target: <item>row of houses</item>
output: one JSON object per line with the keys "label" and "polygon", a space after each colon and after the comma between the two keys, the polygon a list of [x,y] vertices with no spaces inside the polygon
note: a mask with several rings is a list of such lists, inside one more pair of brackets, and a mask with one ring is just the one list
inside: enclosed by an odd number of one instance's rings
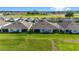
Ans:
{"label": "row of houses", "polygon": [[[70,21],[65,21],[57,23],[55,22],[56,23],[50,22],[46,19],[41,20],[39,21],[38,17],[35,22],[34,19],[32,22],[30,18],[25,19],[19,18],[15,19],[13,18],[9,18],[9,19],[5,21],[5,19],[1,18],[0,19],[0,32],[26,32],[24,33],[28,32],[32,31],[30,32],[43,33],[79,33],[79,23],[77,23],[73,21],[71,21],[76,19],[71,19],[72,20]],[[66,20],[70,20],[70,19],[64,19]]]}

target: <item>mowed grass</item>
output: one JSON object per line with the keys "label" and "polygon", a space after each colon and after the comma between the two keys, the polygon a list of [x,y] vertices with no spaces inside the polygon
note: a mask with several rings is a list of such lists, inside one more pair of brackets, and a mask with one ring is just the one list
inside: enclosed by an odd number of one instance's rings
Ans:
{"label": "mowed grass", "polygon": [[27,15],[21,14],[18,14],[14,15],[8,15],[4,17],[8,17],[19,18],[21,17],[26,18],[30,17],[33,18],[37,18],[35,17],[42,18],[46,17],[49,18],[63,18],[65,16],[62,14],[55,14],[43,15],[29,15],[25,14]]}
{"label": "mowed grass", "polygon": [[75,39],[79,39],[79,34],[57,34],[59,33],[55,34],[36,34],[38,33],[34,34],[22,33],[1,33],[0,36],[0,40],[3,39],[31,39],[44,40],[48,40],[46,39],[50,40],[55,39],[61,40],[66,39],[73,39],[71,40]]}
{"label": "mowed grass", "polygon": [[51,45],[51,41],[49,40],[38,40],[26,39],[28,40],[24,39],[13,39],[15,40],[10,39],[8,40],[0,40],[0,50],[2,51],[6,51],[4,50],[9,51],[51,51],[52,50]]}
{"label": "mowed grass", "polygon": [[59,50],[65,50],[63,51],[68,50],[79,50],[79,44],[72,43],[62,42],[60,41],[65,39],[69,40],[73,40],[77,39],[78,41],[79,37],[79,34],[35,34],[21,33],[1,33],[0,36],[0,50],[3,51],[49,51],[53,50],[52,47],[52,42],[51,44],[52,40],[57,40],[56,44]]}
{"label": "mowed grass", "polygon": [[[35,37],[33,38],[33,36],[31,36],[31,34],[26,34],[26,33],[24,34],[24,33],[17,33],[17,34],[14,33],[14,34],[7,33],[6,35],[4,32],[3,34],[0,34],[0,49],[1,51],[5,51],[6,50],[6,51],[51,51],[52,50],[52,47],[51,47],[51,40],[47,40],[45,39],[44,40],[42,39],[43,40],[35,39]],[[35,34],[34,36],[36,36]],[[31,40],[30,37],[31,37]],[[32,34],[33,35],[33,34]],[[40,35],[41,36],[41,35]]]}
{"label": "mowed grass", "polygon": [[[30,17],[33,18],[37,18],[35,17],[42,18],[46,17],[49,18],[65,18],[64,14],[54,14],[42,15],[37,15],[25,14],[18,14],[14,15],[8,15],[4,16],[7,17],[20,18],[21,17],[26,18]],[[74,13],[74,17],[72,18],[79,18],[79,13]]]}
{"label": "mowed grass", "polygon": [[72,42],[74,43],[70,42],[64,42],[58,41],[56,44],[59,51],[79,51],[79,43],[76,43]]}

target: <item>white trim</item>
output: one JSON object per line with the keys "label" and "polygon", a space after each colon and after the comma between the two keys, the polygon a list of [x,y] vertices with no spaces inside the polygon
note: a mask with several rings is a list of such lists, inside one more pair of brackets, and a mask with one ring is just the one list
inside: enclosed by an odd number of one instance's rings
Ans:
{"label": "white trim", "polygon": [[28,29],[27,31],[29,31],[33,24],[31,24]]}

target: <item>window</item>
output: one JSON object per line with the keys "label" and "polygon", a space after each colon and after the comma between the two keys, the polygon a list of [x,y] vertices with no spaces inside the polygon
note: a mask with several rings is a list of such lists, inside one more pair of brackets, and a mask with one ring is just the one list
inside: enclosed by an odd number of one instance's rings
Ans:
{"label": "window", "polygon": [[27,29],[22,29],[22,32],[27,32]]}
{"label": "window", "polygon": [[52,30],[48,29],[42,29],[42,32],[47,33],[48,33]]}
{"label": "window", "polygon": [[58,33],[60,31],[56,29],[53,30],[54,33]]}
{"label": "window", "polygon": [[74,32],[77,32],[75,29]]}
{"label": "window", "polygon": [[10,32],[19,32],[19,29],[10,29]]}
{"label": "window", "polygon": [[42,31],[45,31],[43,28]]}
{"label": "window", "polygon": [[38,33],[41,31],[38,29],[33,30]]}
{"label": "window", "polygon": [[66,32],[69,32],[69,30],[66,30]]}
{"label": "window", "polygon": [[68,30],[67,28],[66,33],[71,33],[71,30]]}
{"label": "window", "polygon": [[8,32],[8,29],[3,29],[3,32]]}

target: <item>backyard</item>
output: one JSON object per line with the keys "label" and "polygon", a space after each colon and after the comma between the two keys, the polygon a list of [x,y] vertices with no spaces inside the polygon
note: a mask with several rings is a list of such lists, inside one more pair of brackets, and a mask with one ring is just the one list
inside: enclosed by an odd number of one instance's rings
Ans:
{"label": "backyard", "polygon": [[[5,50],[10,51],[50,51],[55,50],[62,51],[66,51],[71,50],[69,51],[75,50],[79,50],[79,42],[77,41],[79,41],[78,37],[79,39],[79,34],[35,34],[21,33],[1,33],[0,36],[0,50],[3,51]],[[67,40],[69,41],[66,41]],[[74,40],[76,41],[73,41]]]}

